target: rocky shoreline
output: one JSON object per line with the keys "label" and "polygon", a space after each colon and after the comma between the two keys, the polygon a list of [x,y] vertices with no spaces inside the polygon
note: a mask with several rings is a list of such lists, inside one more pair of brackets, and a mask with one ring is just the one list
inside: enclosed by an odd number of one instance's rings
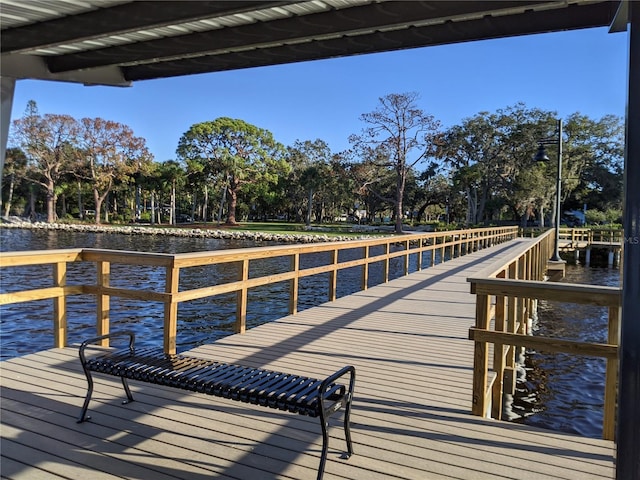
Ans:
{"label": "rocky shoreline", "polygon": [[41,230],[49,230],[115,234],[134,235],[164,235],[184,237],[263,241],[286,243],[312,243],[352,240],[368,237],[339,236],[319,234],[274,234],[266,232],[259,232],[213,229],[207,229],[183,227],[174,227],[124,226],[76,224],[60,223],[30,222],[19,219],[4,219],[0,224],[0,228],[11,228]]}

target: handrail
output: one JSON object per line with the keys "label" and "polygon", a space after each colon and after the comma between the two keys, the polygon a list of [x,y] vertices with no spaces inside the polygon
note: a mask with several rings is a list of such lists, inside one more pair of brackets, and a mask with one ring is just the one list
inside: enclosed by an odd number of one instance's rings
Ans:
{"label": "handrail", "polygon": [[[253,288],[278,282],[289,282],[289,314],[296,314],[298,306],[298,286],[301,278],[328,273],[327,297],[330,302],[336,299],[338,271],[355,267],[361,268],[361,290],[367,289],[370,267],[374,264],[383,264],[382,282],[389,281],[389,261],[395,258],[404,258],[404,275],[409,273],[409,258],[416,255],[418,271],[427,263],[425,255],[430,256],[429,266],[444,261],[447,255],[451,258],[515,238],[518,232],[518,227],[491,227],[476,229],[412,234],[335,242],[246,248],[216,251],[169,254],[123,251],[91,248],[47,251],[15,252],[0,252],[0,268],[52,264],[54,268],[53,285],[49,287],[0,293],[0,306],[45,299],[54,300],[54,348],[67,345],[67,298],[72,295],[89,294],[96,296],[97,337],[109,334],[110,300],[114,298],[161,302],[164,306],[163,342],[166,353],[176,353],[178,306],[182,302],[210,297],[227,293],[236,293],[236,313],[235,332],[245,332],[248,297],[248,291]],[[111,267],[114,263],[129,268],[144,266],[157,267],[164,270],[164,286],[156,289],[139,287],[127,288],[115,286]],[[179,282],[183,269],[210,266],[232,266],[232,271],[226,279],[217,279],[215,284],[187,288]],[[67,265],[78,262],[88,262],[96,264],[96,278],[93,284],[71,285]],[[260,262],[282,258],[287,266],[282,271],[265,273],[260,271]],[[323,262],[312,266],[304,265],[301,260],[312,254],[323,254]],[[361,253],[354,259],[341,258],[341,253],[356,250]]]}
{"label": "handrail", "polygon": [[[516,349],[529,348],[551,352],[560,352],[606,358],[604,417],[603,422],[603,439],[614,439],[616,404],[619,322],[622,295],[621,289],[613,287],[558,283],[544,281],[548,260],[553,249],[553,230],[549,230],[531,241],[530,245],[499,266],[494,266],[468,279],[471,285],[471,293],[476,294],[476,323],[469,331],[469,339],[474,341],[474,368],[472,414],[500,419],[502,415],[503,397],[506,390],[513,395],[515,388]],[[530,318],[535,315],[538,300],[543,300],[608,307],[608,336],[606,344],[576,341],[531,335]],[[493,364],[489,366],[489,344],[493,344]]]}
{"label": "handrail", "polygon": [[[580,243],[585,244],[588,246],[595,243],[604,244],[609,244],[613,246],[619,246],[623,243],[624,233],[623,229],[619,228],[595,227],[581,227],[577,228],[561,227],[559,231],[559,240],[568,241],[568,245],[571,247]],[[532,227],[530,228],[520,228],[520,236],[525,237],[535,237],[547,230],[544,229]]]}

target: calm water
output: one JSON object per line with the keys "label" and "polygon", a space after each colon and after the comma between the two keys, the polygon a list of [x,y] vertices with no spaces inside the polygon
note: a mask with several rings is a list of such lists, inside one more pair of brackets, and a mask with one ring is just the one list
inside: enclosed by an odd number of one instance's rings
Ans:
{"label": "calm water", "polygon": [[[11,229],[0,229],[0,251],[35,250],[84,247],[163,253],[183,253],[271,245],[275,243],[183,237]],[[0,322],[1,360],[38,351],[52,347],[52,300],[39,301],[0,307]],[[183,351],[205,344],[232,333],[235,321],[236,294],[229,294],[181,303],[178,310],[178,351]],[[134,329],[137,335],[136,344],[162,346],[163,304],[158,302],[138,302],[112,297],[110,304],[110,322],[112,331],[122,327]],[[289,290],[288,281],[252,289],[248,293],[247,328],[286,316],[288,312]],[[67,300],[68,341],[73,344],[95,335],[96,299],[90,295],[75,295]],[[134,269],[115,264],[111,268],[111,287],[125,287],[135,284],[142,288],[158,291],[164,290],[164,268],[138,266]],[[0,291],[7,292],[23,289],[25,285],[35,288],[51,287],[52,266],[35,267],[5,268],[0,270]],[[228,265],[185,268],[180,273],[180,290],[202,287],[204,277],[209,284],[214,284],[216,279],[237,279],[237,269]],[[328,301],[328,274],[300,278],[298,309],[300,311]],[[338,298],[360,290],[361,269],[356,267],[338,272]],[[68,284],[95,283],[95,265],[90,263],[68,265]],[[252,264],[250,277],[286,271],[289,267],[289,259],[274,258]],[[328,263],[329,253],[302,256],[301,269]],[[389,278],[400,277],[404,271],[403,258],[395,258],[389,264]],[[383,274],[382,265],[371,265],[369,286],[382,282]],[[339,261],[360,258],[361,249],[341,252]],[[417,270],[416,260],[412,259],[410,271]]]}
{"label": "calm water", "polygon": [[[511,408],[507,413],[514,421],[599,438],[602,432],[602,409],[604,401],[604,360],[585,357],[529,352],[526,356]],[[85,247],[166,253],[205,251],[268,245],[264,242],[239,241],[182,237],[86,233],[13,229],[0,229],[0,251],[7,251]],[[0,356],[5,359],[38,351],[52,347],[51,326],[52,311],[51,300],[0,307]],[[179,307],[178,350],[182,351],[210,342],[232,333],[235,320],[235,294],[182,303]],[[540,302],[536,329],[541,334],[606,343],[607,310],[603,308]],[[163,304],[150,302],[142,303],[112,298],[111,303],[111,328],[133,328],[137,334],[137,343],[141,345],[162,345]],[[250,291],[247,323],[249,327],[285,316],[288,308],[288,286],[285,282]],[[68,298],[69,343],[75,343],[95,334],[95,299],[88,294]],[[5,292],[28,286],[35,288],[51,285],[51,266],[16,270],[8,268],[0,270],[0,291]],[[617,286],[619,282],[619,270],[568,265],[565,282]],[[162,290],[164,283],[164,271],[143,267],[127,271],[126,279],[117,284],[119,265],[112,265],[112,286],[126,286],[127,282]],[[301,280],[299,310],[326,302],[327,280],[318,276]],[[223,268],[203,268],[185,269],[181,274],[181,288],[186,289],[199,285],[203,276],[228,277],[237,273]],[[360,270],[356,268],[340,272],[338,297],[359,291]],[[69,265],[68,277],[78,284],[86,281],[95,282],[95,266],[91,264]],[[403,271],[403,262],[400,258],[390,264],[390,278],[399,277]],[[274,273],[287,267],[274,260],[269,264],[260,267]],[[382,272],[373,268],[370,277],[370,285],[381,282]],[[307,262],[322,261],[310,257]],[[252,271],[252,276],[260,275],[260,271]],[[409,271],[416,271],[413,263]]]}

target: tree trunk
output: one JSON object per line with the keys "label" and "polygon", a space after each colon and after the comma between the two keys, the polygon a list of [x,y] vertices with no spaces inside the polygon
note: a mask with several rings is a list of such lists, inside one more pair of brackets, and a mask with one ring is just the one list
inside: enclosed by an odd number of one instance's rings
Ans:
{"label": "tree trunk", "polygon": [[62,218],[66,217],[67,213],[67,209],[66,194],[65,196],[64,194],[60,196],[61,204],[61,212]]}
{"label": "tree trunk", "polygon": [[15,177],[12,173],[9,177],[10,179],[9,185],[9,189],[7,201],[5,208],[5,216],[9,216],[11,208],[15,182]]}
{"label": "tree trunk", "polygon": [[150,221],[151,225],[155,225],[155,193],[153,190],[151,193],[150,218]]}
{"label": "tree trunk", "polygon": [[205,184],[204,193],[204,202],[202,212],[203,220],[206,224],[207,220],[207,215],[208,195],[208,188]]}
{"label": "tree trunk", "polygon": [[37,220],[37,216],[35,206],[36,201],[35,199],[35,195],[33,185],[32,183],[29,187],[29,216],[32,221],[36,221]]}
{"label": "tree trunk", "polygon": [[406,177],[406,172],[402,172],[398,177],[397,184],[397,188],[395,210],[396,215],[395,222],[395,233],[400,234],[403,232],[403,199]]}
{"label": "tree trunk", "polygon": [[193,196],[193,200],[191,206],[191,223],[193,223],[195,219],[196,210],[197,198],[197,192],[194,191]]}
{"label": "tree trunk", "polygon": [[229,199],[228,204],[228,211],[226,224],[231,225],[237,225],[236,218],[237,196],[237,189],[233,189],[229,188],[228,195]]}
{"label": "tree trunk", "polygon": [[77,180],[77,188],[78,192],[77,195],[77,199],[79,212],[79,216],[80,220],[85,218],[84,212],[84,208],[82,198],[82,185],[80,181],[81,180]]}
{"label": "tree trunk", "polygon": [[218,215],[217,220],[218,225],[222,224],[223,209],[226,202],[227,193],[228,187],[226,182],[223,188],[222,195],[222,197],[220,203]]}
{"label": "tree trunk", "polygon": [[170,224],[175,226],[177,222],[176,221],[176,184],[175,179],[172,183],[171,195],[170,206]]}
{"label": "tree trunk", "polygon": [[95,188],[94,191],[95,213],[95,224],[100,225],[101,223],[101,211],[102,207],[103,199],[98,193],[98,192]]}
{"label": "tree trunk", "polygon": [[55,186],[52,180],[47,181],[46,191],[47,213],[47,223],[51,223],[55,222],[55,189],[54,191]]}
{"label": "tree trunk", "polygon": [[135,197],[135,220],[140,220],[141,216],[141,186],[139,182],[139,180],[136,184]]}
{"label": "tree trunk", "polygon": [[313,189],[310,188],[308,194],[308,206],[306,218],[306,226],[310,226],[311,222],[312,209],[313,201]]}

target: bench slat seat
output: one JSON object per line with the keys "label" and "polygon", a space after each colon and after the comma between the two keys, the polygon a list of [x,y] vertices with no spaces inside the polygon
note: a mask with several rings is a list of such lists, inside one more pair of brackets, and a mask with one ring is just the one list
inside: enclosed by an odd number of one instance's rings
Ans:
{"label": "bench slat seat", "polygon": [[[93,389],[93,372],[120,377],[129,403],[134,400],[126,380],[132,380],[201,393],[290,412],[311,417],[319,417],[322,429],[323,447],[317,479],[322,479],[328,446],[328,417],[345,407],[344,428],[348,451],[345,458],[353,454],[349,426],[349,417],[355,380],[355,367],[347,366],[324,379],[319,379],[254,367],[238,365],[184,355],[167,354],[157,348],[149,347],[136,349],[134,333],[127,331],[89,339],[82,343],[79,350],[80,360],[88,382],[88,389],[78,424],[90,418],[86,414]],[[107,338],[123,337],[129,336],[129,347],[124,349],[104,351],[88,359],[85,350],[87,346]],[[350,379],[348,385],[336,382],[348,373]]]}

